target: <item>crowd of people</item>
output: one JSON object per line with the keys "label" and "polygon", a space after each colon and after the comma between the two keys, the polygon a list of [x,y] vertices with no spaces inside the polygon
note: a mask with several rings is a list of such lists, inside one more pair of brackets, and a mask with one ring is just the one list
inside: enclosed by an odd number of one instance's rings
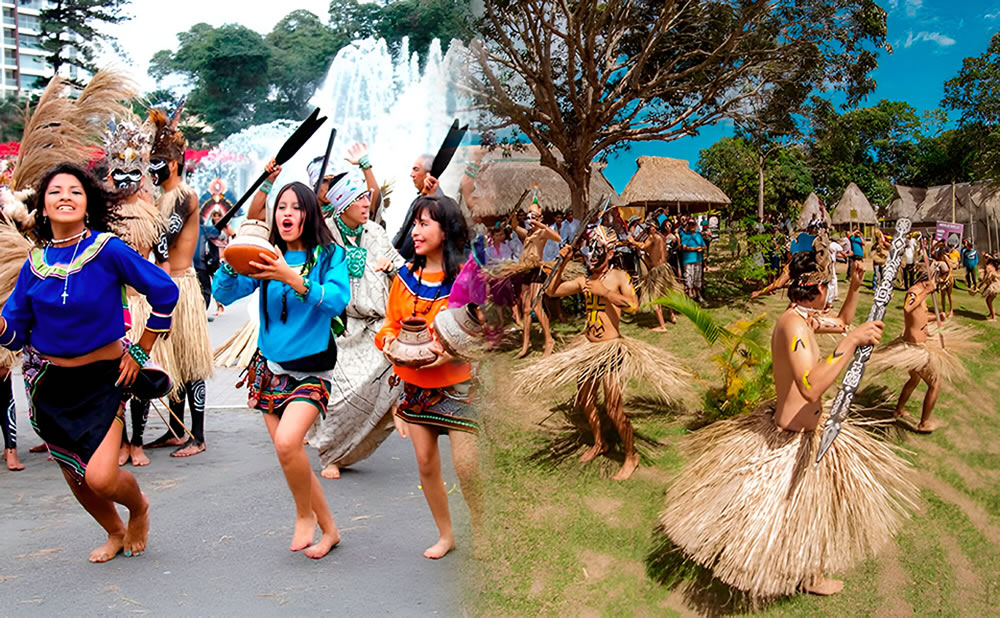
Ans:
{"label": "crowd of people", "polygon": [[[89,555],[94,563],[144,553],[149,529],[149,501],[124,464],[148,465],[145,448],[173,447],[172,457],[193,457],[205,451],[205,380],[214,374],[206,322],[213,297],[219,308],[256,293],[258,320],[241,384],[248,386],[247,407],[261,413],[296,510],[290,550],[318,560],[342,541],[321,482],[310,464],[306,443],[318,448],[324,479],[367,458],[394,431],[411,442],[421,486],[439,535],[423,556],[439,559],[457,547],[442,470],[439,437],[445,433],[474,533],[484,521],[483,488],[478,462],[477,362],[503,344],[505,310],[521,328],[519,359],[530,355],[533,316],[543,329],[544,348],[517,371],[519,390],[545,398],[561,385],[575,385],[574,406],[584,412],[592,437],[580,461],[590,462],[612,447],[601,420],[610,420],[625,457],[613,479],[627,480],[641,464],[624,396],[629,383],[641,382],[666,404],[690,396],[693,376],[680,358],[621,332],[623,314],[653,310],[659,332],[677,317],[652,301],[675,292],[705,303],[705,267],[714,235],[708,221],[656,211],[626,220],[607,207],[582,222],[569,213],[547,212],[537,191],[528,206],[491,219],[469,219],[430,173],[434,156],[418,155],[410,173],[416,193],[393,239],[380,224],[384,202],[365,144],[351,144],[339,170],[318,158],[308,167],[311,182],[274,187],[282,171],[274,159],[266,165],[267,180],[255,190],[244,226],[268,229],[267,243],[247,243],[243,232],[203,223],[195,191],[184,183],[186,140],[177,127],[181,109],[142,120],[119,108],[105,135],[106,172],[99,177],[73,159],[33,166],[34,156],[52,162],[51,148],[32,149],[29,134],[19,165],[35,175],[15,177],[18,189],[31,187],[34,195],[4,193],[4,261],[16,263],[0,322],[0,344],[4,349],[5,456],[10,470],[19,469],[10,369],[21,363],[35,428],[80,504],[106,532],[108,540]],[[824,395],[834,385],[860,347],[881,345],[885,324],[877,319],[852,328],[865,271],[865,241],[856,229],[835,243],[823,224],[813,224],[775,249],[782,272],[764,291],[787,287],[790,304],[775,324],[771,348],[776,396],[751,414],[716,423],[692,434],[688,464],[670,490],[660,529],[687,557],[713,570],[717,578],[760,599],[806,591],[831,595],[841,587],[823,573],[846,568],[877,551],[897,531],[916,499],[904,459],[851,422],[820,465],[811,465],[819,447]],[[872,373],[901,368],[910,374],[895,411],[899,418],[918,383],[929,385],[917,431],[934,431],[932,412],[942,384],[962,378],[958,355],[971,347],[969,333],[941,326],[952,315],[951,292],[959,263],[967,269],[966,283],[992,302],[1000,287],[997,256],[984,255],[981,279],[978,254],[969,242],[961,253],[945,243],[932,244],[925,259],[919,237],[906,237],[903,252],[889,250],[896,240],[877,230],[870,249],[874,289],[899,272],[906,287],[903,333],[873,354]],[[550,325],[565,310],[582,314],[581,335],[557,352]],[[144,445],[143,432],[150,407],[169,396],[167,432]],[[838,296],[836,262],[847,260],[847,293],[837,314],[831,313]],[[844,334],[828,357],[820,354],[816,333]],[[942,307],[928,314],[925,300],[940,292]],[[28,131],[61,130],[51,123],[29,123]],[[251,252],[248,263],[235,261],[236,249]],[[114,505],[126,506],[130,518],[124,523]],[[447,324],[465,324],[458,340]]]}

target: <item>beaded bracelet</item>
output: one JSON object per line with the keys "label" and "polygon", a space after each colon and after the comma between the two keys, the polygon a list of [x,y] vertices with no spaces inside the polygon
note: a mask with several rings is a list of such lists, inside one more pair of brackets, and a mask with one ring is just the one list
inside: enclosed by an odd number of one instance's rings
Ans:
{"label": "beaded bracelet", "polygon": [[234,277],[238,275],[228,262],[222,262],[221,270],[228,275]]}
{"label": "beaded bracelet", "polygon": [[305,291],[301,293],[296,291],[295,295],[300,301],[305,302],[308,295],[310,291],[311,285],[310,281],[307,277],[303,277],[303,286],[305,287]]}
{"label": "beaded bracelet", "polygon": [[269,194],[273,187],[273,183],[270,181],[266,181],[260,185],[259,191],[265,194]]}
{"label": "beaded bracelet", "polygon": [[129,355],[133,358],[140,367],[145,367],[150,359],[149,355],[137,342],[129,346],[128,351]]}
{"label": "beaded bracelet", "polygon": [[359,164],[358,162],[359,167],[363,170],[368,170],[372,168],[368,154],[366,154],[359,158]]}

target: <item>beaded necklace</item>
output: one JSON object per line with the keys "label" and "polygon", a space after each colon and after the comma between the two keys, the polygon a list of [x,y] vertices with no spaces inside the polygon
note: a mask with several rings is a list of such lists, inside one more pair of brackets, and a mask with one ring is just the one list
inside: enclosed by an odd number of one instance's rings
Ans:
{"label": "beaded necklace", "polygon": [[[367,249],[360,246],[361,244],[361,238],[364,231],[363,225],[356,228],[351,228],[346,224],[342,220],[338,215],[335,219],[338,229],[344,237],[344,241],[347,258],[348,273],[350,278],[355,279],[360,279],[363,275],[367,257]],[[356,238],[357,245],[353,245],[349,242],[348,238]]]}

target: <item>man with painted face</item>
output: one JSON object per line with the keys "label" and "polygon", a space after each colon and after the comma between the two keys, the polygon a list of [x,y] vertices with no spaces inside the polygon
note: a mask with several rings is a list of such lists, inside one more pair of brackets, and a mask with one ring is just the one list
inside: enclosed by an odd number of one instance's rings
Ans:
{"label": "man with painted face", "polygon": [[[169,346],[175,387],[170,404],[173,416],[170,430],[146,447],[179,446],[170,456],[184,458],[205,451],[204,429],[205,379],[213,375],[213,357],[207,330],[207,315],[193,259],[198,248],[199,229],[198,200],[195,191],[183,182],[184,158],[187,140],[177,128],[182,106],[169,119],[162,110],[150,109],[150,119],[157,129],[150,160],[150,174],[154,183],[163,191],[157,202],[158,209],[167,222],[166,244],[168,249],[167,268],[180,293],[174,314],[173,330],[170,337],[163,342]],[[180,424],[184,416],[185,397],[191,409],[191,432],[194,437],[185,441],[174,436],[183,436],[183,428]]]}
{"label": "man with painted face", "polygon": [[[647,381],[659,397],[666,401],[676,401],[687,392],[691,375],[682,369],[673,357],[646,343],[620,335],[619,325],[622,308],[636,308],[637,300],[627,273],[611,266],[613,231],[599,225],[590,234],[586,261],[587,275],[566,281],[562,277],[567,260],[561,263],[546,292],[549,296],[560,297],[583,293],[586,305],[586,327],[583,335],[568,348],[518,372],[527,393],[550,393],[553,387],[572,382],[578,387],[574,406],[583,409],[593,434],[593,446],[581,456],[581,462],[589,462],[608,449],[603,436],[597,402],[599,389],[603,385],[607,415],[613,423],[621,439],[625,458],[621,468],[612,478],[618,480],[628,479],[638,466],[639,460],[634,444],[633,428],[624,410],[624,392],[626,384],[633,378]],[[568,257],[573,247],[564,246],[561,255]]]}
{"label": "man with painted face", "polygon": [[[150,181],[146,174],[155,132],[154,126],[148,121],[144,122],[134,114],[127,112],[110,124],[103,141],[108,167],[108,180],[124,197],[118,206],[120,217],[114,222],[112,231],[142,256],[147,257],[152,253],[154,261],[166,269],[168,260],[166,236],[166,222],[153,202]],[[149,465],[149,460],[143,451],[143,432],[148,417],[150,402],[134,398],[129,402],[132,425],[131,439],[123,428],[118,465],[123,465],[130,460],[134,466]],[[138,341],[151,310],[145,298],[130,287],[127,291],[126,324],[128,341]],[[158,340],[151,351],[153,360],[168,371],[172,369],[168,354],[169,342]]]}

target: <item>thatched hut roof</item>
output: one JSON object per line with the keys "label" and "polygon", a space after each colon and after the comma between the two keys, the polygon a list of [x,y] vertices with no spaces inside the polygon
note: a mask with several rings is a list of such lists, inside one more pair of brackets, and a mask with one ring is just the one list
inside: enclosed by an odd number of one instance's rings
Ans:
{"label": "thatched hut roof", "polygon": [[823,206],[819,197],[814,193],[810,193],[806,199],[799,216],[797,223],[797,229],[802,230],[806,229],[809,223],[815,219],[828,224],[830,223],[830,218],[829,214]]}
{"label": "thatched hut roof", "polygon": [[691,169],[685,160],[662,157],[642,156],[637,159],[638,169],[629,182],[621,196],[624,203],[631,206],[662,207],[688,212],[697,212],[731,204],[730,200],[723,191]]}
{"label": "thatched hut roof", "polygon": [[[475,175],[475,188],[469,199],[471,211],[479,217],[492,217],[503,216],[510,213],[523,191],[537,188],[539,203],[544,211],[568,212],[573,208],[568,184],[554,171],[541,165],[536,151],[531,148],[524,152],[516,152],[505,158],[498,152],[485,153],[477,167],[470,166],[470,173]],[[604,166],[595,163],[590,182],[590,208],[595,207],[603,198],[611,196],[612,205],[617,203],[619,197],[602,172]]]}
{"label": "thatched hut roof", "polygon": [[847,187],[842,197],[831,215],[831,223],[835,225],[862,224],[877,224],[878,220],[874,209],[864,194],[855,183],[851,182]]}
{"label": "thatched hut roof", "polygon": [[[1000,211],[1000,189],[985,183],[957,183],[954,187],[954,214],[957,222],[968,222],[971,215],[975,217],[991,216],[996,218]],[[941,185],[927,188],[925,196],[913,216],[914,222],[929,223],[952,220],[952,185]]]}
{"label": "thatched hut roof", "polygon": [[894,185],[895,192],[894,197],[887,208],[886,218],[893,220],[904,218],[914,219],[917,209],[924,200],[927,193],[927,189],[915,187],[910,187],[899,185]]}

